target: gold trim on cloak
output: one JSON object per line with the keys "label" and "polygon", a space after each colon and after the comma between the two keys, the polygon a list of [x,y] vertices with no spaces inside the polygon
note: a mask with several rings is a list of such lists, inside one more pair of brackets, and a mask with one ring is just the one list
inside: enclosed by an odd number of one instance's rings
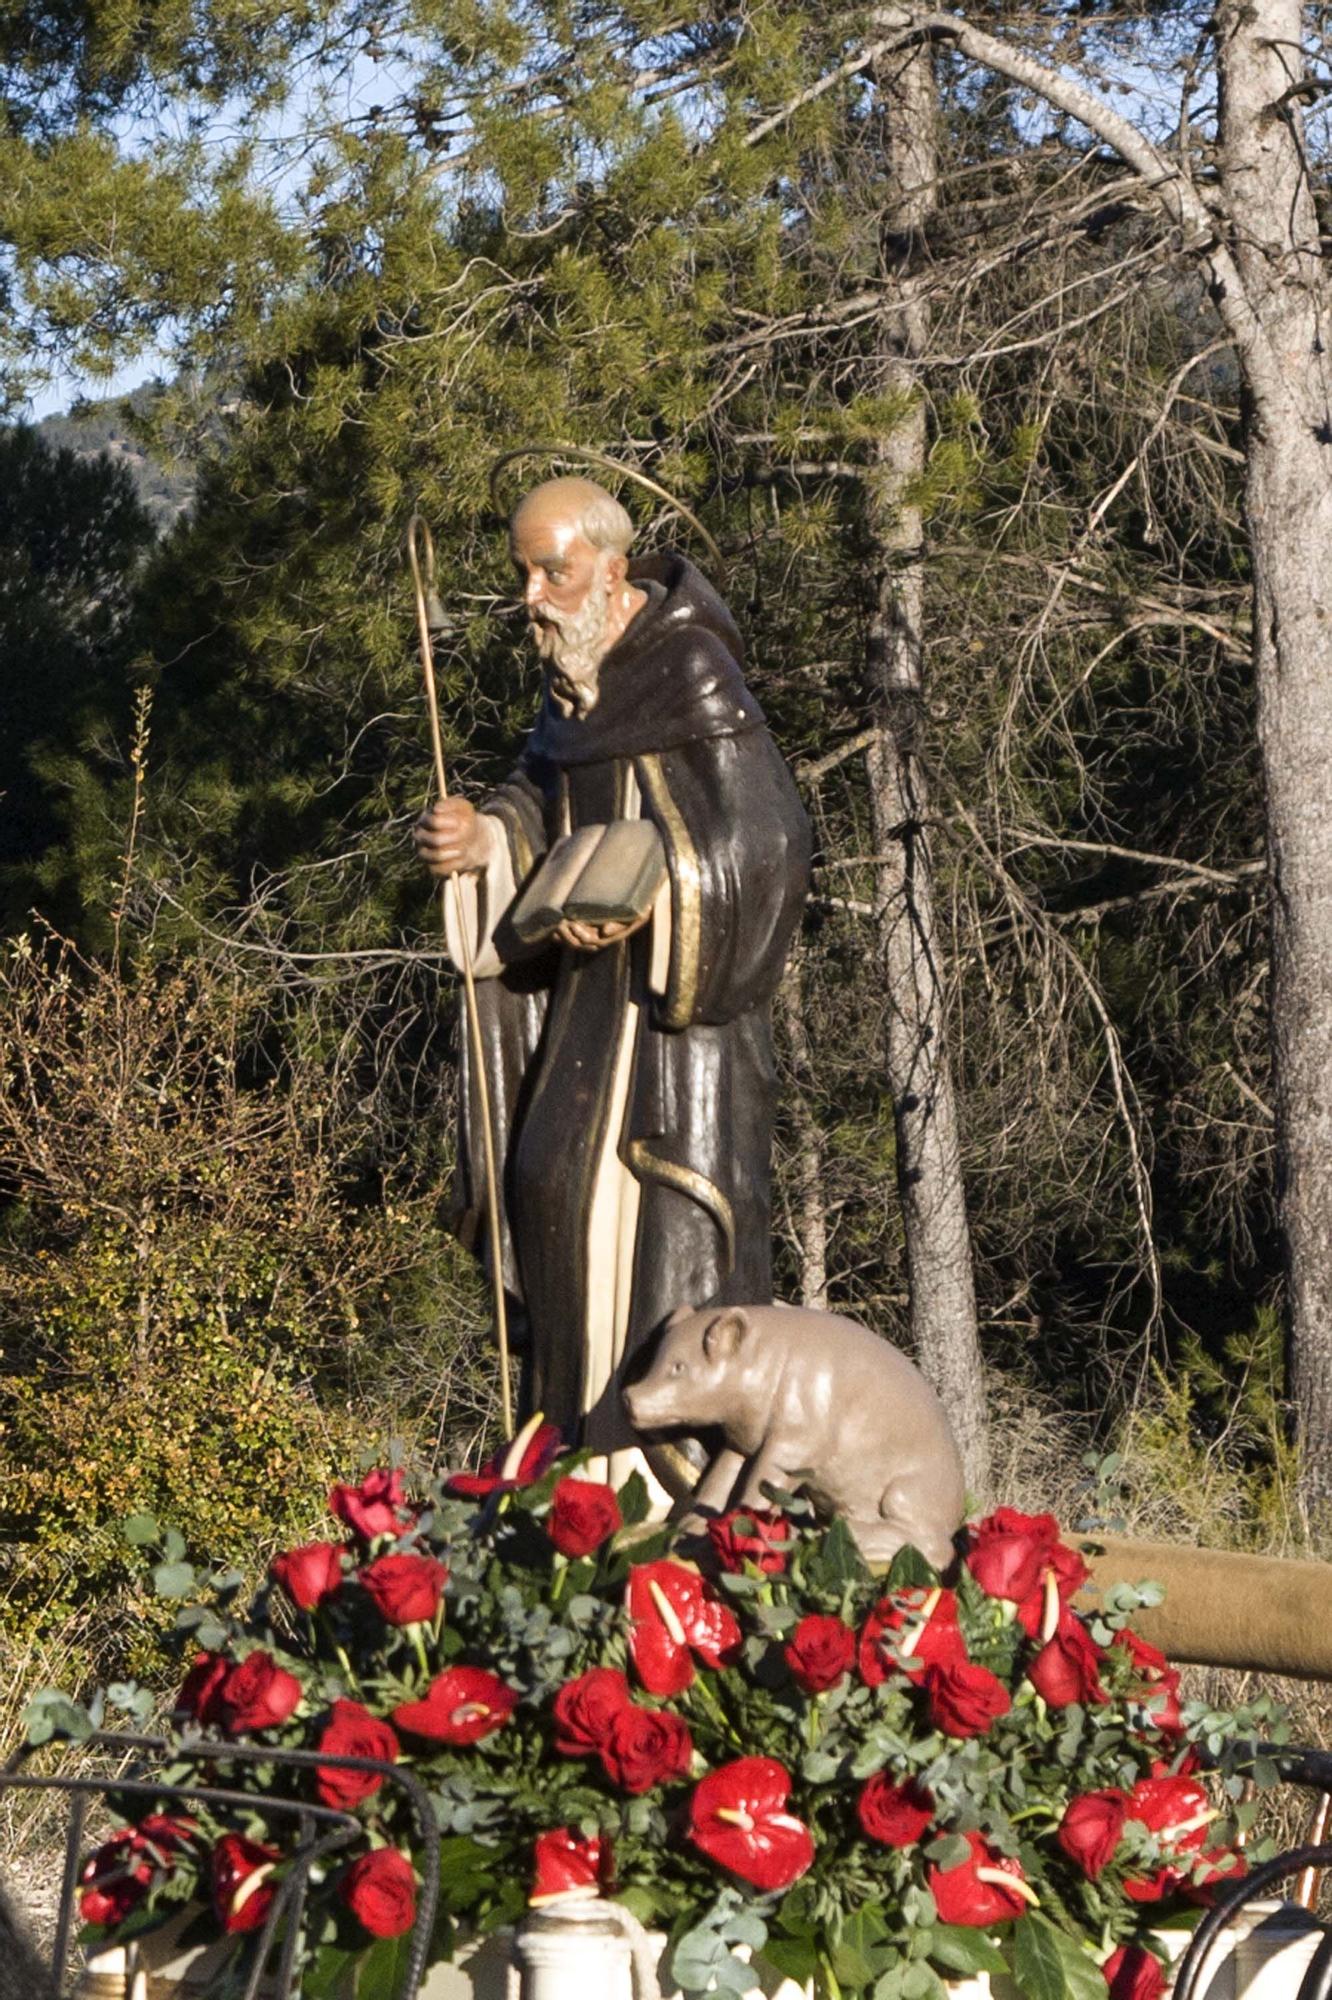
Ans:
{"label": "gold trim on cloak", "polygon": [[675,893],[672,938],[672,973],[660,1015],[662,1027],[674,1030],[687,1027],[693,1018],[698,988],[701,941],[701,874],[697,853],[685,821],[667,783],[659,754],[647,753],[634,760],[642,791],[665,832]]}
{"label": "gold trim on cloak", "polygon": [[717,1185],[697,1170],[678,1164],[652,1152],[647,1141],[641,1138],[630,1141],[625,1150],[627,1163],[639,1177],[658,1181],[693,1200],[715,1219],[725,1243],[727,1273],[734,1269],[736,1234],[733,1208],[727,1197]]}

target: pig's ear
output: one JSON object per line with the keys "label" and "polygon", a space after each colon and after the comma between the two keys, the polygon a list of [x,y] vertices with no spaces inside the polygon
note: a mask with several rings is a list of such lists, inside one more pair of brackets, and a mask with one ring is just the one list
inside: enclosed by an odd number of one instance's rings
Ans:
{"label": "pig's ear", "polygon": [[720,1361],[728,1358],[735,1353],[750,1330],[750,1322],[742,1309],[732,1308],[720,1313],[710,1321],[704,1332],[703,1345],[705,1354],[710,1361]]}
{"label": "pig's ear", "polygon": [[696,1308],[689,1304],[680,1304],[673,1309],[666,1318],[663,1325],[663,1332],[668,1333],[675,1327],[679,1325],[692,1316]]}

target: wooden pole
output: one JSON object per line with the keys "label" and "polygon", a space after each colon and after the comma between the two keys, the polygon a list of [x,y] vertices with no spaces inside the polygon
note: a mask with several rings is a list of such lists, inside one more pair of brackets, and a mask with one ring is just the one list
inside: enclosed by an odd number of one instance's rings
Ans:
{"label": "wooden pole", "polygon": [[[501,1217],[493,1117],[476,996],[471,941],[457,872],[450,877],[461,947],[466,1018],[480,1114],[486,1193],[492,1293],[500,1364],[500,1390],[504,1433],[507,1441],[515,1434],[503,1266]],[[428,525],[419,513],[413,513],[408,527],[407,548],[414,586],[416,615],[438,798],[447,797],[447,783],[426,598],[426,586],[434,587],[434,546]],[[425,542],[425,573],[418,555],[418,536]]]}

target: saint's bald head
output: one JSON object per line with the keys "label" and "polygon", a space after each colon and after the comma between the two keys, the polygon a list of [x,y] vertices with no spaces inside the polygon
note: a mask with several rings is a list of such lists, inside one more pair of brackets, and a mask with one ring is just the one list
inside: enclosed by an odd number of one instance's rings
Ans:
{"label": "saint's bald head", "polygon": [[563,707],[583,714],[596,704],[599,664],[643,603],[643,594],[627,583],[627,554],[634,535],[634,523],[619,502],[596,482],[578,477],[559,477],[536,486],[516,507],[510,521],[510,549],[524,586],[524,599],[538,652],[547,665],[551,690]]}

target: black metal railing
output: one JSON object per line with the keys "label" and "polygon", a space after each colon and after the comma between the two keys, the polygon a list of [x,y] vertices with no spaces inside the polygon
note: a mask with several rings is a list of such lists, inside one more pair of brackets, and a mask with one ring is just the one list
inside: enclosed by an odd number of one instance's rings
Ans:
{"label": "black metal railing", "polygon": [[[0,1789],[62,1793],[68,1796],[62,1882],[50,1962],[53,1991],[63,1996],[70,1978],[70,1949],[89,1807],[94,1798],[142,1799],[146,1806],[201,1805],[257,1811],[264,1820],[296,1821],[296,1842],[284,1857],[289,1863],[252,1946],[252,1960],[240,2000],[256,2000],[261,1986],[275,2000],[297,2000],[302,1921],[312,1868],[363,1836],[364,1826],[354,1815],[325,1806],[206,1782],[172,1781],[137,1775],[34,1774],[23,1769],[25,1748],[0,1773]],[[120,1756],[151,1757],[217,1768],[244,1762],[292,1769],[329,1768],[370,1773],[405,1795],[415,1831],[414,1851],[421,1879],[410,1943],[394,2000],[415,2000],[424,1972],[437,1909],[439,1881],[439,1829],[427,1792],[410,1770],[372,1758],[201,1739],[179,1745],[151,1735],[99,1732],[66,1749],[101,1749]]]}

